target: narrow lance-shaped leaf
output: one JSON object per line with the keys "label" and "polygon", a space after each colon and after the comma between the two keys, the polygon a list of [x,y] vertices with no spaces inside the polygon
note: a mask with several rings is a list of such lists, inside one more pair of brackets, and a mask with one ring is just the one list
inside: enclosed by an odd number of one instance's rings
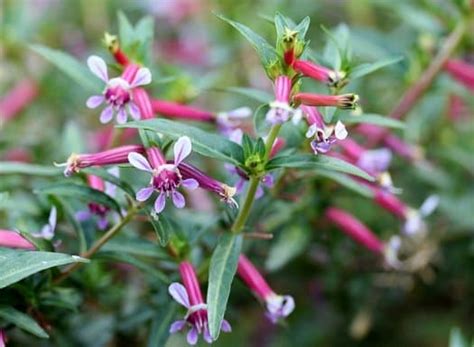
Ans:
{"label": "narrow lance-shaped leaf", "polygon": [[85,63],[83,64],[73,57],[68,54],[61,51],[52,49],[44,46],[35,44],[30,46],[32,50],[39,54],[52,63],[86,90],[92,93],[97,93],[101,88],[101,83],[87,68]]}
{"label": "narrow lance-shaped leaf", "polygon": [[263,38],[248,27],[242,24],[235,21],[231,20],[220,14],[216,14],[216,16],[231,25],[236,29],[250,42],[257,52],[265,68],[279,60],[279,58],[274,48]]}
{"label": "narrow lance-shaped leaf", "polygon": [[214,90],[228,92],[238,94],[266,104],[270,102],[274,99],[273,95],[265,91],[253,88],[235,87],[230,87],[226,88],[218,88]]}
{"label": "narrow lance-shaped leaf", "polygon": [[188,136],[192,142],[194,151],[202,155],[231,163],[237,166],[242,166],[243,158],[242,148],[238,145],[222,136],[209,133],[193,126],[164,119],[151,119],[140,121],[130,122],[121,127],[141,128],[155,131],[171,137],[171,138],[176,139],[182,136]]}
{"label": "narrow lance-shaped leaf", "polygon": [[218,338],[220,331],[221,323],[224,317],[230,292],[232,282],[237,269],[238,258],[241,251],[242,243],[242,236],[226,233],[221,237],[217,246],[212,255],[209,272],[209,281],[207,295],[208,314],[209,324],[209,330],[211,335],[214,340]]}
{"label": "narrow lance-shaped leaf", "polygon": [[285,155],[276,157],[268,162],[266,169],[271,170],[284,167],[289,168],[312,169],[323,169],[331,171],[336,171],[358,176],[370,181],[374,181],[374,178],[364,171],[353,165],[340,159],[326,156],[307,154],[298,154],[294,155]]}
{"label": "narrow lance-shaped leaf", "polygon": [[156,312],[156,316],[153,320],[150,329],[150,333],[148,338],[147,347],[165,346],[170,334],[169,329],[177,310],[177,306],[173,301],[160,309]]}
{"label": "narrow lance-shaped leaf", "polygon": [[350,72],[349,77],[353,79],[356,79],[376,71],[384,67],[400,62],[404,58],[400,56],[399,57],[395,57],[389,58],[373,63],[368,63],[357,66]]}
{"label": "narrow lance-shaped leaf", "polygon": [[118,177],[114,176],[106,170],[101,168],[90,167],[92,168],[87,168],[83,170],[84,173],[89,174],[91,174],[100,177],[106,181],[116,186],[129,195],[133,197],[135,196],[135,194],[133,188],[126,182]]}
{"label": "narrow lance-shaped leaf", "polygon": [[62,265],[79,262],[88,262],[88,260],[77,256],[67,254],[50,252],[24,251],[13,250],[4,248],[0,248],[0,289],[17,282],[31,275],[46,269]]}
{"label": "narrow lance-shaped leaf", "polygon": [[340,116],[339,114],[338,119],[345,123],[350,124],[354,124],[365,123],[372,124],[384,127],[403,129],[405,126],[404,122],[393,118],[376,114],[349,115],[345,114]]}
{"label": "narrow lance-shaped leaf", "polygon": [[45,186],[35,190],[35,193],[56,195],[59,196],[65,196],[72,197],[83,200],[88,203],[93,202],[103,205],[115,210],[119,213],[121,213],[121,209],[119,204],[112,198],[108,195],[101,191],[85,186],[74,183],[66,182]]}
{"label": "narrow lance-shaped leaf", "polygon": [[15,325],[19,328],[24,330],[38,337],[43,338],[48,338],[48,335],[35,320],[26,314],[17,310],[12,307],[2,305],[0,308],[0,318],[6,321]]}
{"label": "narrow lance-shaped leaf", "polygon": [[62,170],[53,166],[47,166],[17,162],[0,162],[0,175],[14,175],[19,174],[23,175],[40,176],[57,176],[62,175]]}

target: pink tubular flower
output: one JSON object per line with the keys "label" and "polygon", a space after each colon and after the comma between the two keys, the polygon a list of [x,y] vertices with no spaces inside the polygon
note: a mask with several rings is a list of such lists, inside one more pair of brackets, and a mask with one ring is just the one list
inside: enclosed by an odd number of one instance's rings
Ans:
{"label": "pink tubular flower", "polygon": [[369,150],[365,148],[360,145],[355,141],[351,139],[346,139],[340,142],[340,146],[341,146],[345,154],[349,156],[353,162],[355,162],[357,166],[374,176],[386,171],[391,161],[392,156],[391,151],[385,148],[377,149],[373,150]]}
{"label": "pink tubular flower", "polygon": [[293,69],[303,75],[322,82],[332,86],[337,84],[344,78],[344,74],[341,72],[337,72],[324,67],[305,60],[296,60],[293,64]]}
{"label": "pink tubular flower", "polygon": [[183,208],[185,204],[184,196],[176,190],[181,186],[191,190],[196,189],[199,185],[198,181],[192,177],[184,180],[178,167],[185,158],[190,155],[192,148],[191,140],[186,135],[178,139],[174,146],[174,164],[168,164],[159,149],[155,147],[147,148],[147,155],[150,161],[140,154],[132,152],[128,156],[129,163],[136,168],[140,170],[149,172],[152,176],[149,186],[141,189],[137,192],[136,197],[138,201],[147,201],[155,190],[159,193],[158,197],[155,202],[154,207],[156,213],[161,213],[165,207],[166,199],[171,196],[174,205],[178,208]]}
{"label": "pink tubular flower", "polygon": [[134,100],[140,111],[141,117],[143,119],[150,119],[154,118],[154,114],[152,105],[151,100],[148,93],[142,88],[136,88],[133,90],[133,94]]}
{"label": "pink tubular flower", "polygon": [[290,315],[293,311],[295,307],[295,303],[293,297],[288,295],[281,296],[276,294],[270,287],[261,274],[245,255],[241,254],[239,258],[237,272],[241,278],[256,296],[265,303],[267,311],[266,316],[270,319],[272,323],[276,323],[280,320]]}
{"label": "pink tubular flower", "polygon": [[233,198],[236,193],[236,188],[227,185],[227,184],[220,182],[209,176],[197,168],[187,163],[182,162],[177,166],[184,180],[189,179],[193,179],[197,181],[200,188],[204,189],[217,194],[221,199],[223,201],[227,203],[233,207],[238,207],[237,203]]}
{"label": "pink tubular flower", "polygon": [[315,154],[328,152],[333,144],[338,140],[342,140],[347,137],[348,133],[343,123],[338,121],[335,126],[328,126],[325,124],[322,116],[316,107],[311,107],[303,105],[301,109],[306,117],[309,127],[306,134],[306,138],[315,138],[311,142],[311,147]]}
{"label": "pink tubular flower", "polygon": [[270,103],[270,109],[266,115],[266,120],[272,125],[276,124],[280,124],[286,122],[293,115],[294,111],[289,105],[292,86],[292,81],[288,76],[282,75],[275,79],[274,89],[275,97],[275,101]]}
{"label": "pink tubular flower", "polygon": [[77,173],[81,169],[94,166],[102,166],[123,164],[128,163],[128,155],[133,152],[138,153],[145,153],[145,148],[141,145],[127,145],[118,147],[108,150],[91,154],[71,154],[66,163],[62,164],[54,164],[57,166],[65,166],[64,175],[70,177],[73,173]]}
{"label": "pink tubular flower", "polygon": [[310,106],[330,106],[337,107],[343,109],[353,109],[357,106],[358,98],[357,94],[328,95],[309,93],[305,93],[301,92],[294,95],[293,100],[294,102],[299,103]]}
{"label": "pink tubular flower", "polygon": [[422,156],[420,149],[416,146],[408,143],[404,141],[396,136],[391,134],[387,134],[383,139],[384,144],[391,149],[396,153],[402,157],[408,160],[412,161],[420,159]]}
{"label": "pink tubular flower", "polygon": [[445,70],[456,80],[472,91],[474,92],[474,65],[468,63],[459,59],[449,59],[445,65]]}
{"label": "pink tubular flower", "polygon": [[117,115],[117,123],[122,124],[127,121],[127,109],[132,118],[136,120],[140,119],[140,110],[133,100],[133,97],[131,92],[134,88],[151,83],[151,73],[149,69],[145,68],[140,68],[136,65],[132,64],[127,65],[122,76],[109,79],[106,64],[104,60],[97,56],[90,56],[87,62],[90,69],[94,74],[107,84],[102,95],[91,96],[87,101],[87,107],[92,108],[96,108],[105,101],[108,105],[102,112],[100,116],[101,123],[107,123],[111,121],[116,111]]}
{"label": "pink tubular flower", "polygon": [[403,221],[402,232],[408,235],[412,235],[425,233],[427,228],[425,223],[424,218],[430,215],[436,208],[439,203],[439,197],[435,195],[431,195],[426,199],[418,210],[412,208],[404,203],[394,195],[378,189],[374,189],[374,199],[377,204],[391,213]]}
{"label": "pink tubular flower", "polygon": [[0,247],[17,248],[21,249],[34,250],[35,246],[30,242],[21,236],[18,232],[14,231],[6,230],[1,230],[0,228]]}
{"label": "pink tubular flower", "polygon": [[[110,211],[108,207],[94,202],[88,203],[88,210],[82,211],[78,211],[75,216],[77,220],[82,221],[89,220],[93,216],[97,216],[97,226],[99,230],[105,230],[107,227],[109,222],[107,217]],[[104,182],[103,178],[93,175],[87,175],[88,185],[92,188],[97,190],[102,191],[109,196],[114,197],[116,192],[117,187],[109,182]],[[115,177],[119,177],[119,171],[118,167],[113,167],[107,171]]]}
{"label": "pink tubular flower", "polygon": [[207,111],[203,110],[193,107],[174,102],[167,101],[155,99],[151,99],[151,103],[154,113],[158,113],[168,117],[181,119],[196,120],[194,121],[213,122],[214,120],[214,116],[212,112]]}
{"label": "pink tubular flower", "polygon": [[5,331],[2,329],[0,329],[0,347],[5,347],[6,345],[7,337]]}
{"label": "pink tubular flower", "polygon": [[343,232],[357,242],[376,254],[382,254],[384,251],[384,245],[371,230],[351,214],[341,209],[331,207],[326,210],[325,214],[326,218],[341,229]]}
{"label": "pink tubular flower", "polygon": [[0,122],[9,120],[19,113],[23,108],[27,106],[35,99],[38,94],[38,88],[35,81],[26,79],[21,81],[0,100]]}
{"label": "pink tubular flower", "polygon": [[[184,285],[175,282],[170,285],[168,289],[169,294],[173,297],[173,299],[186,308],[187,312],[184,319],[176,321],[171,324],[169,332],[173,334],[184,329],[186,326],[190,327],[187,337],[188,344],[195,345],[198,340],[199,334],[202,334],[205,341],[209,344],[213,342],[212,338],[209,332],[207,310],[207,306],[204,301],[195,271],[191,263],[184,261],[179,266],[180,272]],[[223,320],[221,324],[221,330],[224,332],[231,332],[231,327],[227,320]]]}

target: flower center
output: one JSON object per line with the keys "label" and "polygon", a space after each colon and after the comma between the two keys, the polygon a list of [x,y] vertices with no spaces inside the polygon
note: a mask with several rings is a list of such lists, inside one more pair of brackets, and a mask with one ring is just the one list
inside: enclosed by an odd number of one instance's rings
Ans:
{"label": "flower center", "polygon": [[130,87],[129,83],[120,77],[119,77],[111,79],[107,84],[107,87],[104,93],[105,98],[108,103],[113,106],[118,108],[126,104],[131,100]]}
{"label": "flower center", "polygon": [[176,166],[171,164],[165,164],[157,168],[153,173],[152,183],[154,188],[160,192],[164,192],[168,195],[175,190],[181,185],[182,179],[180,172]]}

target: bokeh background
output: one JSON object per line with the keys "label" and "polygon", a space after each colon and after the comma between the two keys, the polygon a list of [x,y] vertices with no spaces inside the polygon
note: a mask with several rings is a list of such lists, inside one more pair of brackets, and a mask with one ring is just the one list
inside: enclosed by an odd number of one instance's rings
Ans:
{"label": "bokeh background", "polygon": [[[91,53],[107,58],[108,52],[101,42],[104,32],[117,33],[117,15],[120,10],[134,23],[145,15],[153,16],[155,24],[155,36],[150,67],[154,77],[152,93],[159,98],[187,102],[215,111],[246,105],[255,109],[259,104],[244,96],[220,91],[228,87],[241,86],[271,91],[271,86],[251,46],[232,28],[214,16],[214,11],[246,24],[273,43],[274,27],[267,19],[279,11],[297,21],[310,15],[312,25],[308,34],[313,51],[321,50],[327,38],[320,26],[332,28],[344,22],[350,29],[350,42],[357,62],[370,62],[401,54],[403,61],[351,84],[348,90],[360,94],[362,107],[372,113],[387,114],[407,88],[418,80],[438,49],[460,18],[455,1],[327,0],[270,1],[152,0],[95,1],[88,0],[0,0],[0,99],[22,80],[32,88],[32,102],[12,119],[0,118],[0,160],[23,160],[45,165],[62,161],[72,152],[87,146],[85,134],[99,126],[96,113],[83,107],[87,94],[66,76],[30,49],[29,45],[38,43],[68,52],[84,63]],[[318,180],[296,184],[293,190],[314,189],[314,200],[292,218],[279,214],[265,220],[265,226],[276,233],[273,246],[255,246],[252,251],[274,287],[295,296],[297,308],[284,325],[275,327],[264,319],[261,308],[241,282],[235,281],[226,318],[233,324],[233,334],[222,334],[215,346],[447,346],[449,342],[472,339],[474,332],[474,152],[473,92],[442,71],[427,93],[407,116],[405,129],[396,133],[406,141],[419,147],[420,158],[411,162],[396,156],[390,170],[396,186],[403,189],[403,199],[412,206],[419,206],[431,193],[440,196],[440,206],[428,222],[438,247],[430,265],[416,273],[390,273],[374,266],[372,257],[337,231],[320,222],[320,206],[330,203],[350,210],[385,239],[399,230],[400,222],[368,200],[349,191],[335,191],[333,186]],[[33,339],[18,331],[13,333],[11,346],[145,346],[155,321],[146,311],[115,310],[126,302],[133,303],[137,296],[145,296],[152,306],[167,294],[151,286],[145,294],[134,276],[117,279],[99,267],[89,273],[90,291],[81,294],[82,303],[76,311],[68,313],[66,333],[45,342]],[[0,176],[0,223],[10,225],[34,223],[27,216],[39,217],[47,212],[31,197],[30,187],[42,182],[40,178]],[[474,65],[474,39],[471,30],[462,41],[454,56]],[[168,341],[167,346],[183,346],[184,338],[178,334]],[[292,232],[279,233],[283,228]]]}

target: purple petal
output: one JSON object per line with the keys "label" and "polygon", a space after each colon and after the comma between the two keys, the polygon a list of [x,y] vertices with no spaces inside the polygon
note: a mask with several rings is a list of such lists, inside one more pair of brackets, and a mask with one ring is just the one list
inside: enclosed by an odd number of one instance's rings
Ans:
{"label": "purple petal", "polygon": [[269,188],[273,187],[274,183],[274,179],[272,175],[271,174],[267,174],[261,180],[264,185]]}
{"label": "purple petal", "polygon": [[147,68],[140,68],[136,74],[133,80],[130,85],[132,88],[135,87],[142,85],[150,84],[152,79],[151,71]]}
{"label": "purple petal", "polygon": [[425,217],[433,213],[439,204],[441,198],[437,195],[431,195],[424,201],[419,210],[420,214]]}
{"label": "purple petal", "polygon": [[185,201],[184,197],[181,193],[177,191],[173,191],[172,196],[172,200],[175,207],[179,208],[183,208],[185,205]]}
{"label": "purple petal", "polygon": [[186,324],[186,321],[184,320],[179,320],[174,322],[173,322],[170,327],[169,332],[170,334],[174,334],[175,333],[182,330]]}
{"label": "purple petal", "polygon": [[190,138],[186,136],[181,136],[176,142],[174,146],[174,159],[175,165],[177,165],[183,161],[190,154],[192,150],[192,146]]}
{"label": "purple petal", "polygon": [[335,136],[338,140],[342,140],[346,138],[348,135],[348,133],[345,126],[341,121],[337,121],[334,131]]}
{"label": "purple petal", "polygon": [[[105,182],[105,193],[110,196],[113,197],[116,195],[117,186],[109,182]],[[116,166],[107,170],[108,174],[109,173],[113,176],[118,178],[119,176],[119,168]]]}
{"label": "purple petal", "polygon": [[308,129],[305,135],[307,139],[312,137],[316,134],[317,130],[317,126],[316,124],[312,124]]}
{"label": "purple petal", "polygon": [[172,296],[174,300],[183,306],[187,308],[191,307],[190,306],[189,298],[187,292],[185,288],[181,283],[175,282],[168,287],[168,291],[171,296]]}
{"label": "purple petal", "polygon": [[113,113],[114,114],[112,106],[107,106],[101,113],[100,118],[100,122],[103,124],[110,122],[113,117]]}
{"label": "purple petal", "polygon": [[154,190],[154,188],[153,186],[149,186],[141,189],[136,193],[136,200],[142,202],[148,200],[152,194]]}
{"label": "purple petal", "polygon": [[159,195],[155,202],[154,207],[156,213],[158,214],[162,212],[165,207],[166,201],[166,196],[163,192],[159,194]]}
{"label": "purple petal", "polygon": [[188,344],[193,345],[194,345],[197,343],[198,339],[198,332],[196,328],[194,327],[188,332],[187,336],[187,340]]}
{"label": "purple petal", "polygon": [[210,334],[209,330],[208,325],[205,325],[204,328],[203,337],[205,341],[209,344],[211,344],[213,341],[212,336]]}
{"label": "purple petal", "polygon": [[120,107],[120,108],[117,115],[117,122],[118,124],[122,124],[126,123],[127,119],[127,113],[125,109],[125,107]]}
{"label": "purple petal", "polygon": [[47,240],[51,240],[54,236],[54,231],[51,227],[50,225],[44,225],[40,233],[33,236],[38,237],[39,237],[43,238]]}
{"label": "purple petal", "polygon": [[101,95],[95,95],[90,97],[89,97],[86,102],[86,106],[89,108],[94,109],[104,102],[104,97]]}
{"label": "purple petal", "polygon": [[242,192],[244,188],[244,186],[246,182],[247,181],[242,178],[238,180],[235,187],[238,194],[242,193]]}
{"label": "purple petal", "polygon": [[255,199],[257,200],[261,198],[264,194],[264,191],[260,184],[259,184],[256,191],[255,195]]}
{"label": "purple petal", "polygon": [[91,214],[90,211],[86,210],[82,210],[75,213],[75,219],[80,222],[82,222],[86,221],[91,218]]}
{"label": "purple petal", "polygon": [[140,170],[146,171],[148,172],[152,172],[153,170],[150,165],[148,161],[144,156],[140,154],[135,152],[132,152],[128,154],[128,160],[131,165]]}
{"label": "purple petal", "polygon": [[54,205],[51,209],[50,214],[48,219],[48,223],[50,227],[53,233],[56,227],[57,219],[57,210],[55,206]]}
{"label": "purple petal", "polygon": [[284,295],[286,296],[283,296],[283,300],[282,313],[284,317],[286,317],[292,313],[295,307],[295,303],[293,297],[288,295]]}
{"label": "purple petal", "polygon": [[101,58],[93,55],[88,58],[87,63],[90,70],[103,81],[106,82],[108,81],[108,77],[107,68],[105,61]]}
{"label": "purple petal", "polygon": [[192,178],[188,178],[190,179],[185,179],[181,182],[182,186],[190,190],[193,190],[199,187],[199,185],[198,181]]}
{"label": "purple petal", "polygon": [[108,221],[106,217],[99,217],[97,221],[97,225],[98,229],[103,231],[104,230],[106,229],[108,225]]}
{"label": "purple petal", "polygon": [[141,119],[141,115],[139,107],[134,103],[133,102],[129,102],[128,109],[131,116],[134,120],[139,120]]}
{"label": "purple petal", "polygon": [[223,319],[221,325],[221,329],[222,331],[227,333],[232,331],[232,329],[230,324],[227,320]]}
{"label": "purple petal", "polygon": [[227,112],[224,114],[230,118],[235,118],[239,119],[246,118],[250,117],[252,114],[252,110],[250,107],[244,106],[246,107],[241,107]]}

